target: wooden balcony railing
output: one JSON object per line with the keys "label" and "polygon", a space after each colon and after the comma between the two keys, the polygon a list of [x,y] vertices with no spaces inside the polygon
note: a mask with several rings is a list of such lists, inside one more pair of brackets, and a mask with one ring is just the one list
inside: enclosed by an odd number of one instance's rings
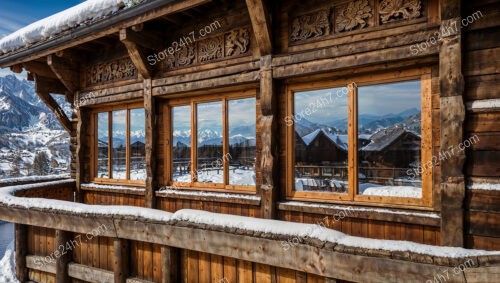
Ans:
{"label": "wooden balcony railing", "polygon": [[[251,221],[262,227],[278,227],[284,223],[276,220],[258,220],[247,217],[238,217],[221,214],[210,215],[209,219],[217,219],[219,224],[199,218],[194,222],[190,216],[201,212],[193,210],[181,210],[174,214],[158,210],[137,207],[85,205],[72,202],[70,197],[75,188],[73,179],[52,182],[0,188],[0,220],[16,223],[16,271],[20,281],[49,282],[32,275],[41,272],[47,276],[53,274],[56,283],[70,282],[73,278],[89,282],[180,282],[195,274],[196,278],[204,271],[185,263],[181,254],[197,252],[207,256],[209,264],[220,264],[220,257],[239,261],[238,266],[244,268],[249,263],[248,273],[243,272],[240,282],[265,282],[253,279],[258,269],[262,267],[299,271],[316,276],[359,282],[425,282],[432,279],[438,274],[454,274],[446,282],[495,282],[500,271],[500,254],[487,254],[470,250],[467,256],[448,257],[436,255],[444,248],[415,244],[422,248],[420,252],[391,249],[374,249],[317,237],[300,237],[295,241],[296,236],[270,228],[265,232],[249,225],[242,227],[242,223]],[[96,227],[107,227],[98,231],[99,242],[111,243],[104,255],[102,250],[93,251],[108,258],[106,268],[81,263],[82,254],[72,252],[62,253],[58,248],[74,242],[78,235],[94,234]],[[52,229],[45,235],[53,235],[55,241],[41,254],[29,254],[34,240],[30,227]],[[136,255],[131,255],[131,246],[149,244],[157,246],[158,254],[145,263]],[[139,262],[145,266],[151,264],[160,265],[152,279],[137,278],[131,268]],[[357,242],[378,241],[383,246],[398,245],[392,241],[359,238]],[[471,259],[475,264],[457,273],[456,267]],[[290,249],[284,249],[282,243],[292,240],[294,244]],[[296,223],[292,226],[303,225],[303,229],[312,229],[314,225]],[[59,200],[38,199],[48,196]],[[324,228],[331,234],[335,231]],[[430,247],[437,252],[428,252]],[[180,266],[187,272],[180,272]],[[259,268],[251,268],[258,264]]]}

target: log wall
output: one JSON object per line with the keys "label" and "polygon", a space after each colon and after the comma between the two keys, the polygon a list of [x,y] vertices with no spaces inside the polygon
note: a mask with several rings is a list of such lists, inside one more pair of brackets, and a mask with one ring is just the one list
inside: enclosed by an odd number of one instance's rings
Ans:
{"label": "log wall", "polygon": [[500,113],[498,108],[491,106],[481,109],[472,106],[473,103],[495,99],[500,99],[500,72],[499,68],[500,48],[499,18],[500,8],[498,1],[483,1],[466,2],[462,13],[464,18],[471,16],[480,11],[482,16],[464,28],[465,32],[464,49],[464,72],[465,86],[464,97],[467,107],[465,130],[467,140],[477,135],[477,140],[466,151],[466,172],[469,188],[466,192],[465,206],[466,210],[465,218],[466,226],[466,247],[493,250],[500,250],[500,190],[492,190],[470,189],[470,185],[483,183],[498,184],[500,180]]}

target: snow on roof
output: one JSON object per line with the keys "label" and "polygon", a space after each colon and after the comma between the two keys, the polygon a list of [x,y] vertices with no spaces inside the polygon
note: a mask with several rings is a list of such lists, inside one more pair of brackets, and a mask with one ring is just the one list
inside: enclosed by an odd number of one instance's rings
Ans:
{"label": "snow on roof", "polygon": [[62,32],[90,22],[93,22],[104,17],[115,13],[120,10],[134,5],[143,1],[141,0],[89,0],[48,17],[40,20],[20,29],[15,32],[0,39],[0,55],[10,52],[53,37]]}
{"label": "snow on roof", "polygon": [[302,137],[302,139],[307,146],[315,140],[320,133],[322,133],[323,134],[342,150],[347,151],[348,149],[348,139],[347,135],[340,135],[332,134],[328,132],[323,129],[316,129],[316,130],[309,134]]}
{"label": "snow on roof", "polygon": [[371,142],[365,146],[360,150],[365,151],[379,151],[383,150],[390,145],[400,137],[404,134],[407,133],[417,136],[411,132],[405,130],[405,129],[398,127],[390,127],[388,128],[380,129],[370,137]]}

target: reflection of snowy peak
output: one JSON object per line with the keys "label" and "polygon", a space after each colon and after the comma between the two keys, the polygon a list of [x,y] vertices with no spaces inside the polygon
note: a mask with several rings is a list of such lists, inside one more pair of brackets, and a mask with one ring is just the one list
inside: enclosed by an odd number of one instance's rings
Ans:
{"label": "reflection of snowy peak", "polygon": [[[203,146],[214,145],[222,146],[222,134],[217,131],[209,129],[202,129],[198,134],[198,138],[197,142],[199,147]],[[249,136],[245,136],[241,133],[233,135],[229,137],[229,141],[230,145],[240,145],[255,146],[255,130],[252,132],[248,129]],[[173,146],[191,146],[191,141],[190,130],[184,131],[173,131]]]}

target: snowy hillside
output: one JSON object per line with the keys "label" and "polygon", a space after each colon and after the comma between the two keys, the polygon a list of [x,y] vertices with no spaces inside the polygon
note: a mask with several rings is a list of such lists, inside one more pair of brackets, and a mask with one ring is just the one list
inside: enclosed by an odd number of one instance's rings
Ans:
{"label": "snowy hillside", "polygon": [[[53,169],[53,173],[66,173],[70,162],[69,141],[69,135],[61,126],[56,118],[35,93],[33,83],[26,80],[21,80],[12,75],[0,77],[0,178],[23,176],[33,174],[32,170],[34,158],[38,153],[43,152],[47,154],[50,165]],[[71,117],[71,107],[65,100],[63,96],[53,95],[54,99],[62,106],[67,115]]]}

